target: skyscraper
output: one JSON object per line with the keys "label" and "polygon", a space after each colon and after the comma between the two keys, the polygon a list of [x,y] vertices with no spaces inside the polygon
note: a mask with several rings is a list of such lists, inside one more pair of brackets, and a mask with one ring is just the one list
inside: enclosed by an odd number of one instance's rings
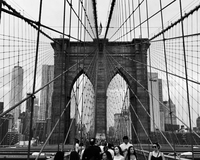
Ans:
{"label": "skyscraper", "polygon": [[151,76],[149,72],[148,75],[148,84],[149,98],[150,106],[151,124],[151,131],[153,131],[153,132],[157,129],[164,130],[163,127],[165,125],[161,123],[163,123],[161,118],[162,110],[160,113],[160,104],[162,101],[162,80],[160,79],[158,79],[158,73],[151,73]]}
{"label": "skyscraper", "polygon": [[[39,120],[43,120],[50,119],[51,117],[51,109],[52,103],[51,98],[52,100],[53,87],[53,83],[51,83],[43,89],[42,90],[40,96],[40,102],[39,113],[39,117],[38,115]],[[54,66],[50,65],[43,65],[42,68],[42,84],[40,85],[44,86],[45,85],[52,80],[53,80],[54,76]]]}
{"label": "skyscraper", "polygon": [[196,123],[199,130],[200,130],[200,118],[199,116],[196,120]]}
{"label": "skyscraper", "polygon": [[165,115],[164,112],[165,114],[163,107],[163,102],[162,104],[163,100],[163,94],[162,90],[163,92],[162,87],[162,79],[158,79],[159,91],[159,100],[160,104],[159,102],[160,110],[160,127],[161,131],[165,131]]}
{"label": "skyscraper", "polygon": [[[15,66],[12,71],[11,83],[10,98],[10,107],[12,107],[16,104],[20,102],[22,100],[23,84],[23,68],[20,66]],[[20,119],[18,119],[21,112],[21,104],[14,109],[10,112],[12,113],[14,118],[13,117],[12,126],[9,126],[9,129],[13,129],[18,132],[19,132],[20,124]]]}
{"label": "skyscraper", "polygon": [[[173,103],[171,99],[168,101],[164,101],[163,103],[165,106],[164,110],[165,114],[165,124],[171,124],[171,119],[172,117],[172,123],[173,125],[177,125],[176,112],[176,107],[174,103]],[[173,113],[172,116],[171,118],[170,112],[170,105],[171,107],[171,112]],[[169,102],[170,100],[170,104]]]}
{"label": "skyscraper", "polygon": [[[8,132],[8,127],[9,117],[8,119],[9,115],[10,114],[5,115],[4,117],[0,117],[0,143],[1,145],[5,145],[6,144],[6,140],[5,137]],[[2,113],[4,109],[4,102],[0,102],[0,113]]]}

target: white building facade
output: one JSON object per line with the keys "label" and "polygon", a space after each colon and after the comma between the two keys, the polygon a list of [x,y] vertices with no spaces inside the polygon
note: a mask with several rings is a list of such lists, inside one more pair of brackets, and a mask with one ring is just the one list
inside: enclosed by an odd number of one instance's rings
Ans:
{"label": "white building facade", "polygon": [[148,75],[148,85],[150,109],[150,116],[151,114],[150,121],[150,126],[151,132],[153,132],[157,130],[158,129],[164,131],[164,114],[162,110],[160,108],[160,103],[162,103],[162,80],[158,78],[158,73],[151,73],[151,76],[149,72]]}
{"label": "white building facade", "polygon": [[[22,100],[23,84],[23,68],[20,66],[15,66],[12,71],[11,83],[10,98],[10,108],[17,104],[18,103]],[[10,127],[9,125],[9,131],[14,130],[18,132],[20,131],[20,121],[19,116],[21,112],[21,104],[11,111],[11,112],[13,116],[13,119]]]}

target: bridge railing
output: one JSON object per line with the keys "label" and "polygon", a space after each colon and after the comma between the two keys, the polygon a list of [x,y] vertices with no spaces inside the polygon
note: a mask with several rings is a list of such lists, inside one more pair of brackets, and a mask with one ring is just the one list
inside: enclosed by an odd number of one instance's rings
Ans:
{"label": "bridge railing", "polygon": [[[149,151],[136,149],[136,152],[139,160],[140,159],[148,160],[148,157],[150,152]],[[175,156],[177,157],[170,155],[164,155],[165,159],[166,160],[187,160],[189,159],[185,158],[179,156]]]}

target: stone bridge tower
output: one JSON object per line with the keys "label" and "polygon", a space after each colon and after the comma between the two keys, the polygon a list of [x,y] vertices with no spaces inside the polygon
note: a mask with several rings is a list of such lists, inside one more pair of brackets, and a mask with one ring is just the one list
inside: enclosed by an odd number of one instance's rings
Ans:
{"label": "stone bridge tower", "polygon": [[[106,93],[108,85],[114,76],[118,73],[126,80],[130,87],[130,101],[147,132],[150,132],[150,119],[147,114],[144,114],[144,110],[143,108],[137,99],[138,98],[148,112],[149,110],[149,98],[145,88],[147,89],[147,50],[149,46],[148,39],[135,39],[131,42],[110,42],[106,39],[99,39],[99,41],[95,40],[92,42],[71,42],[67,39],[64,40],[64,46],[62,46],[63,39],[55,39],[58,43],[51,43],[55,53],[54,64],[54,77],[59,76],[62,72],[66,73],[62,77],[55,80],[54,85],[54,90],[52,100],[52,114],[51,123],[53,128],[61,112],[70,101],[71,92],[73,84],[82,73],[86,74],[95,88],[95,135],[100,134],[106,134],[107,119],[106,116]],[[59,133],[59,127],[56,128],[51,138],[50,143],[57,143],[58,136],[61,136],[60,141],[62,142],[67,133],[70,123],[70,107],[68,107],[65,112],[60,124],[60,129],[61,133]],[[147,139],[145,134],[133,111],[131,111],[131,119],[135,129],[140,136],[140,139]],[[132,140],[136,140],[136,136],[133,134]],[[79,63],[78,67],[74,66],[78,61]],[[92,61],[93,57],[96,60]],[[123,55],[126,58],[122,58]],[[111,67],[110,64],[114,64]],[[61,87],[62,89],[62,95],[61,92]]]}

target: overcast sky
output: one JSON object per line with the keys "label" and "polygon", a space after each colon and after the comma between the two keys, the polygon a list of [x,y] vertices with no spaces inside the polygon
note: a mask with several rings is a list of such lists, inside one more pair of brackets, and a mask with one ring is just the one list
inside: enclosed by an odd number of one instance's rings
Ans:
{"label": "overcast sky", "polygon": [[[43,0],[42,15],[42,24],[52,27],[57,29],[62,26],[63,16],[63,0]],[[26,16],[28,15],[31,18],[37,21],[38,19],[39,10],[39,6],[40,0],[8,0],[6,1],[16,8],[19,11]],[[96,0],[97,4],[97,8],[98,20],[99,24],[101,21],[103,25],[103,27],[105,27],[107,22],[108,12],[110,8],[110,4],[111,0]],[[167,22],[175,17],[179,12],[179,0],[178,0],[170,6],[172,7],[167,7],[170,8],[166,10],[166,13],[164,13],[164,21]],[[159,0],[148,0],[149,11],[149,15],[159,10]],[[196,5],[197,5],[198,0],[182,0],[182,4],[184,12],[185,11],[189,10],[192,8]],[[166,1],[162,0],[163,6],[164,6],[173,0]],[[74,6],[77,6],[77,0],[72,0]],[[161,27],[157,24],[159,23],[154,23],[152,27]],[[139,1],[133,1],[136,3]]]}

